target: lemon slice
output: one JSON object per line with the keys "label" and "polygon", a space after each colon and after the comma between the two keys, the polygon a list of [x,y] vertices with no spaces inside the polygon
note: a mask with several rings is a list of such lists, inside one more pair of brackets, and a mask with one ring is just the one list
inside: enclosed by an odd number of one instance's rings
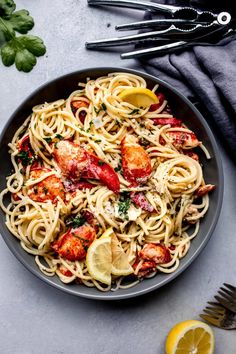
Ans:
{"label": "lemon slice", "polygon": [[113,233],[111,237],[111,243],[112,261],[112,265],[111,272],[113,275],[120,276],[125,276],[130,274],[134,272],[134,271],[130,264],[129,263],[127,254],[125,252],[122,247],[120,242],[114,233]]}
{"label": "lemon slice", "polygon": [[111,237],[112,234],[114,234],[113,228],[111,227],[109,228],[103,233],[99,239],[108,238],[106,237]]}
{"label": "lemon slice", "polygon": [[134,271],[131,265],[129,264],[128,257],[124,251],[122,247],[120,242],[116,236],[113,230],[111,227],[105,231],[100,238],[101,239],[109,238],[111,239],[111,243],[112,263],[111,272],[113,275],[120,276],[125,276],[130,274],[134,272]]}
{"label": "lemon slice", "polygon": [[112,264],[111,241],[111,237],[106,237],[104,238],[100,238],[94,241],[93,242],[88,249],[86,258],[86,262],[89,274],[91,275],[91,277],[107,285],[111,285],[111,268]]}
{"label": "lemon slice", "polygon": [[138,87],[129,87],[131,88],[124,89],[119,95],[122,101],[128,102],[136,107],[143,108],[149,107],[152,104],[159,103],[159,101],[157,97],[154,92],[146,88]]}
{"label": "lemon slice", "polygon": [[172,328],[167,337],[166,344],[166,354],[213,354],[214,352],[214,335],[212,330],[207,324],[200,321],[194,320],[186,320],[188,321],[181,322],[177,324]]}

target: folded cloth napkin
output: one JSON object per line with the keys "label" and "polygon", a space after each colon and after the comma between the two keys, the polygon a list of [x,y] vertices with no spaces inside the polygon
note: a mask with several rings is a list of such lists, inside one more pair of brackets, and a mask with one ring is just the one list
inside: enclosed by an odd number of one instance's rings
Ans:
{"label": "folded cloth napkin", "polygon": [[[160,78],[171,84],[191,100],[202,113],[207,120],[214,132],[218,133],[218,136],[228,152],[236,162],[236,35],[233,36],[223,39],[215,45],[196,45],[190,48],[184,49],[175,53],[160,56],[150,59],[141,59],[141,64],[145,70],[151,74]],[[217,0],[192,0],[188,1],[174,0],[159,0],[156,2],[181,6],[188,5],[215,12],[228,11],[236,18],[231,0],[226,0],[217,7]],[[146,18],[152,16],[147,12]],[[154,18],[158,18],[157,14]]]}

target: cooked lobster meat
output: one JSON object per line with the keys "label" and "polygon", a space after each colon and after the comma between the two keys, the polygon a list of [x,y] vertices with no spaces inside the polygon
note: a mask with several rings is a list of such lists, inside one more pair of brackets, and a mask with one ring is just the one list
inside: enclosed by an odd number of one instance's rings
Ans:
{"label": "cooked lobster meat", "polygon": [[122,165],[125,179],[130,182],[138,184],[143,183],[148,179],[152,171],[151,161],[149,155],[139,143],[137,138],[133,136],[128,134],[122,139],[121,144]]}
{"label": "cooked lobster meat", "polygon": [[210,184],[206,184],[208,185],[200,186],[196,191],[196,195],[197,197],[201,197],[207,194],[213,190],[215,189],[215,185]]}
{"label": "cooked lobster meat", "polygon": [[52,246],[53,250],[57,253],[62,257],[70,261],[83,260],[86,256],[87,250],[90,245],[96,237],[96,233],[93,227],[89,225],[83,225],[77,228],[71,228],[64,234],[60,236],[58,240],[53,243]]}
{"label": "cooked lobster meat", "polygon": [[146,261],[152,261],[156,263],[156,265],[170,262],[171,261],[171,257],[170,252],[168,248],[161,244],[157,244],[149,243],[150,244],[145,244],[141,251],[139,253],[139,257],[145,260]]}
{"label": "cooked lobster meat", "polygon": [[[37,202],[45,202],[51,200],[53,204],[57,202],[57,198],[59,196],[63,201],[65,197],[65,192],[63,184],[60,178],[55,175],[52,175],[47,177],[41,181],[31,186],[30,187],[28,191],[28,196],[33,200]],[[50,169],[38,167],[38,168],[31,169],[30,176],[31,179],[37,179],[41,177],[46,173],[51,171]]]}
{"label": "cooked lobster meat", "polygon": [[155,211],[154,207],[151,205],[145,196],[144,193],[140,192],[136,193],[137,192],[132,192],[130,195],[131,198],[135,205],[146,211],[150,212],[150,213]]}
{"label": "cooked lobster meat", "polygon": [[[177,149],[181,148],[182,149],[191,149],[196,147],[200,145],[200,141],[197,139],[196,135],[192,132],[187,132],[181,131],[175,130],[177,131],[168,131],[166,134],[167,137],[171,144],[173,144]],[[160,142],[164,144],[165,144],[165,141],[163,141],[164,139]]]}

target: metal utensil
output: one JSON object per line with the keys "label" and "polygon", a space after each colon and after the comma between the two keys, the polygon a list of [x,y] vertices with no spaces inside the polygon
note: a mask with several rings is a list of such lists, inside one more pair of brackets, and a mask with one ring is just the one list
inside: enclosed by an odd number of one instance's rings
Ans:
{"label": "metal utensil", "polygon": [[[195,26],[189,29],[185,29],[177,28],[175,24],[173,24],[168,28],[163,30],[148,32],[120,37],[98,40],[90,42],[86,42],[86,47],[90,49],[95,49],[101,47],[125,45],[136,44],[145,44],[156,41],[160,40],[164,37],[174,36],[178,36],[178,37],[192,34],[192,35],[202,30],[203,29],[208,28],[210,34],[210,28],[217,29],[222,27],[216,19],[210,23],[204,24],[195,24]],[[190,38],[193,40],[194,36]],[[228,20],[230,21],[231,16]],[[221,16],[221,14],[218,15]]]}
{"label": "metal utensil", "polygon": [[217,293],[221,296],[216,295],[215,298],[219,303],[229,310],[235,313],[236,313],[236,287],[226,283],[222,284],[226,287],[220,287],[220,289]]}
{"label": "metal utensil", "polygon": [[147,28],[152,28],[174,25],[178,28],[183,30],[183,25],[191,26],[195,26],[198,24],[205,28],[214,25],[212,24],[217,24],[223,26],[228,25],[231,20],[231,15],[227,12],[222,12],[217,15],[212,13],[208,13],[209,16],[204,18],[202,15],[202,21],[200,17],[196,20],[181,19],[177,18],[177,19],[173,18],[169,19],[161,19],[147,20],[141,21],[125,24],[117,25],[115,30],[135,30]]}
{"label": "metal utensil", "polygon": [[122,8],[126,7],[136,9],[145,10],[150,10],[155,12],[159,12],[161,11],[165,13],[169,13],[172,17],[193,20],[200,18],[198,17],[203,15],[207,17],[210,15],[216,19],[217,15],[211,12],[207,11],[203,11],[190,7],[185,6],[185,7],[174,6],[155,3],[148,2],[144,1],[126,0],[88,0],[88,5],[94,5],[98,6],[102,5],[111,6],[122,7]]}
{"label": "metal utensil", "polygon": [[232,329],[236,329],[236,314],[233,312],[223,307],[223,306],[216,302],[208,302],[209,305],[211,305],[211,306],[207,306],[203,311],[204,313],[200,315],[201,318],[213,325],[220,328],[227,330]]}
{"label": "metal utensil", "polygon": [[167,36],[176,36],[196,33],[202,29],[202,25],[195,25],[192,29],[186,30],[179,29],[172,25],[167,29],[159,31],[156,31],[143,33],[132,35],[125,36],[121,37],[111,38],[87,42],[85,44],[88,49],[96,49],[102,47],[106,47],[135,44],[142,45],[168,39]]}
{"label": "metal utensil", "polygon": [[[209,33],[207,33],[195,38],[190,41],[181,41],[173,42],[162,45],[157,46],[155,47],[136,50],[129,52],[120,54],[122,59],[138,58],[146,56],[162,55],[163,54],[188,47],[190,47],[196,45],[207,45],[216,43],[218,40],[218,35],[222,40],[225,36],[226,37],[235,33],[235,30],[229,29],[225,32],[223,32],[221,28],[217,28]],[[216,36],[217,38],[213,38]]]}

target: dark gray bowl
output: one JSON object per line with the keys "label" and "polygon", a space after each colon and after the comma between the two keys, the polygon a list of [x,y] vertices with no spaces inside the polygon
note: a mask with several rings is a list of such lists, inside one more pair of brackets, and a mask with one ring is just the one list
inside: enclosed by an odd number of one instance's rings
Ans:
{"label": "dark gray bowl", "polygon": [[75,284],[65,284],[61,283],[57,276],[52,277],[48,277],[41,273],[34,260],[34,257],[28,254],[22,249],[18,240],[10,233],[5,225],[5,214],[0,209],[0,231],[7,245],[20,262],[30,271],[44,281],[53,286],[68,293],[92,299],[112,300],[119,299],[123,299],[144,294],[158,288],[171,281],[185,270],[201,252],[208,242],[218,220],[223,198],[223,174],[219,151],[214,137],[205,120],[193,104],[170,85],[152,76],[145,73],[123,68],[105,67],[107,68],[95,68],[78,71],[58,78],[42,86],[29,96],[13,114],[6,125],[0,137],[0,159],[1,163],[0,174],[0,191],[5,187],[6,176],[10,174],[12,168],[7,145],[11,140],[16,130],[30,113],[33,106],[46,101],[51,101],[68,97],[71,92],[76,89],[79,81],[81,82],[85,81],[87,77],[94,78],[105,75],[111,72],[115,72],[119,71],[137,74],[145,78],[148,84],[152,88],[154,84],[159,83],[163,92],[165,93],[176,116],[182,119],[196,133],[200,140],[204,142],[212,157],[208,162],[203,154],[200,157],[204,167],[204,175],[207,182],[217,185],[216,191],[210,195],[210,208],[201,223],[200,230],[197,236],[192,242],[189,252],[181,261],[178,270],[171,274],[158,274],[154,278],[144,280],[133,288],[104,293],[94,288],[89,288]]}

